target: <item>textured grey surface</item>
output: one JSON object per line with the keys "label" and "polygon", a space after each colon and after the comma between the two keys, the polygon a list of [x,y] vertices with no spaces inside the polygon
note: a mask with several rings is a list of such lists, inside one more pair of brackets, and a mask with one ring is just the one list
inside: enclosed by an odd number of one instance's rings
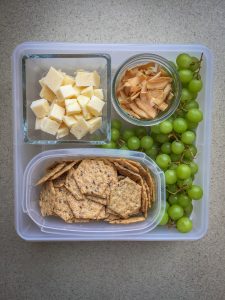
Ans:
{"label": "textured grey surface", "polygon": [[[1,177],[0,228],[1,235],[0,258],[0,299],[225,299],[225,250],[225,190],[224,177],[225,161],[224,157],[225,137],[224,133],[225,123],[225,83],[224,79],[225,69],[224,43],[225,31],[225,1],[219,1],[102,1],[9,1],[0,0],[0,111],[1,115],[0,122],[1,137],[0,144]],[[213,49],[215,60],[213,139],[212,142],[212,163],[209,229],[207,236],[202,240],[194,242],[151,242],[133,243],[129,242],[61,243],[27,243],[21,240],[14,231],[13,216],[12,157],[11,97],[10,55],[16,45],[27,40],[92,42],[171,43],[202,43]]]}

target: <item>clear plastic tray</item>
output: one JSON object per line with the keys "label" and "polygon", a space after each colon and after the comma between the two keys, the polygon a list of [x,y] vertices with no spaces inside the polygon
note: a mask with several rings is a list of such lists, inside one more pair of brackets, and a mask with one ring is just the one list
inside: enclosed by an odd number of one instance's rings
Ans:
{"label": "clear plastic tray", "polygon": [[[165,197],[165,181],[164,174],[154,162],[143,153],[130,151],[101,149],[91,149],[79,148],[77,149],[55,150],[51,150],[43,152],[34,157],[28,164],[24,174],[23,187],[23,209],[40,228],[44,232],[49,232],[49,231],[62,234],[66,232],[68,234],[73,232],[83,234],[105,234],[109,235],[120,234],[142,234],[145,232],[149,232],[155,228],[160,221],[165,210],[165,206],[166,202]],[[40,186],[35,186],[35,184],[44,174],[46,169],[56,161],[76,159],[92,158],[93,157],[121,157],[135,160],[146,166],[151,172],[154,178],[156,185],[156,191],[155,202],[149,211],[148,218],[143,222],[126,225],[115,225],[104,222],[94,222],[77,224],[69,224],[58,218],[54,217],[43,217],[41,214],[39,204]]]}
{"label": "clear plastic tray", "polygon": [[[149,241],[158,240],[162,241],[181,240],[194,240],[202,238],[207,233],[208,223],[209,183],[210,175],[210,157],[211,135],[212,93],[212,80],[213,74],[212,59],[212,55],[210,51],[207,47],[200,45],[171,45],[129,44],[90,44],[29,42],[18,45],[15,49],[12,58],[13,75],[12,79],[13,85],[13,116],[14,138],[13,142],[14,146],[14,169],[15,213],[15,227],[18,234],[21,238],[30,241],[66,241],[89,240],[119,240],[142,241]],[[168,228],[165,226],[158,226],[152,231],[136,235],[116,235],[90,234],[82,235],[74,233],[66,234],[62,234],[48,233],[43,232],[23,211],[22,204],[23,200],[22,196],[23,176],[26,167],[30,160],[36,155],[45,150],[65,148],[80,147],[77,144],[57,145],[52,146],[48,145],[29,145],[24,143],[23,138],[22,76],[22,56],[29,54],[44,54],[51,53],[97,53],[108,53],[111,57],[112,77],[121,63],[133,55],[141,53],[149,53],[158,54],[170,60],[174,60],[179,53],[186,52],[200,57],[202,51],[204,55],[203,64],[201,72],[204,88],[199,94],[198,100],[201,108],[204,114],[204,119],[199,126],[197,134],[197,141],[198,153],[197,162],[199,166],[198,176],[196,178],[196,183],[202,185],[204,192],[203,200],[194,202],[194,209],[191,217],[193,221],[193,229],[190,233],[184,234],[180,233],[174,228]],[[114,110],[111,116],[118,118]]]}

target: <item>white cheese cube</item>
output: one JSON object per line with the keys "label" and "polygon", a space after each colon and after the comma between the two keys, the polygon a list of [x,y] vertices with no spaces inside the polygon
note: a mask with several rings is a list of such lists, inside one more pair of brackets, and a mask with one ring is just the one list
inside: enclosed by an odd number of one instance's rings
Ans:
{"label": "white cheese cube", "polygon": [[100,116],[102,114],[102,110],[105,103],[105,102],[101,100],[97,97],[96,96],[92,96],[90,101],[88,102],[87,107],[87,108],[92,115],[96,116]]}
{"label": "white cheese cube", "polygon": [[63,122],[67,125],[66,126],[70,128],[71,127],[75,124],[76,124],[77,121],[74,117],[70,116],[64,116],[63,118]]}
{"label": "white cheese cube", "polygon": [[72,85],[66,85],[59,87],[59,89],[57,93],[58,98],[60,99],[73,98],[78,96],[79,95]]}
{"label": "white cheese cube", "polygon": [[60,126],[61,125],[57,122],[47,117],[45,117],[41,123],[41,130],[44,132],[54,135],[56,135],[58,130]]}
{"label": "white cheese cube", "polygon": [[100,77],[98,73],[96,71],[92,72],[87,72],[83,71],[81,72],[77,72],[75,79],[77,87],[78,86],[93,86],[97,88],[99,87],[100,83]]}
{"label": "white cheese cube", "polygon": [[90,87],[85,88],[81,91],[81,95],[82,95],[86,96],[90,98],[94,95],[94,91],[93,86],[88,86]]}
{"label": "white cheese cube", "polygon": [[62,84],[64,77],[64,75],[60,72],[59,72],[55,69],[52,67],[51,67],[44,80],[44,84],[51,90],[55,93],[56,93]]}
{"label": "white cheese cube", "polygon": [[85,96],[81,95],[79,96],[78,96],[77,100],[82,110],[83,115],[86,120],[91,118],[92,117],[90,113],[87,108],[87,104],[88,104],[90,100],[91,99]]}
{"label": "white cheese cube", "polygon": [[65,106],[67,106],[71,104],[73,104],[75,99],[65,99]]}
{"label": "white cheese cube", "polygon": [[49,101],[50,102],[52,102],[55,98],[56,100],[56,96],[47,86],[43,86],[40,93],[40,97],[45,99]]}
{"label": "white cheese cube", "polygon": [[75,83],[75,78],[71,76],[67,75],[65,75],[63,80],[62,85],[74,85]]}
{"label": "white cheese cube", "polygon": [[85,136],[89,131],[89,127],[87,122],[86,122],[84,118],[79,118],[76,122],[71,128],[70,131],[78,140]]}
{"label": "white cheese cube", "polygon": [[55,103],[53,103],[50,110],[49,115],[48,114],[49,118],[50,118],[58,122],[61,122],[63,118],[63,117],[65,114],[65,109],[57,104]]}
{"label": "white cheese cube", "polygon": [[95,93],[93,94],[101,100],[104,100],[104,96],[103,91],[102,89],[94,89],[93,93]]}
{"label": "white cheese cube", "polygon": [[44,118],[36,118],[35,125],[35,130],[41,130],[41,124]]}
{"label": "white cheese cube", "polygon": [[69,117],[69,115],[73,115],[81,112],[81,108],[76,99],[73,99],[73,102],[68,105],[66,103],[66,113]]}
{"label": "white cheese cube", "polygon": [[32,110],[37,118],[42,118],[48,115],[50,108],[48,101],[45,99],[38,99],[40,100],[36,100],[32,102],[30,107],[31,107]]}
{"label": "white cheese cube", "polygon": [[39,82],[42,88],[45,86],[45,82],[43,81],[45,81],[45,77],[44,77],[40,79]]}
{"label": "white cheese cube", "polygon": [[102,124],[102,117],[97,117],[92,119],[88,121],[87,122],[89,127],[89,131],[91,134],[95,132],[97,129],[101,128]]}
{"label": "white cheese cube", "polygon": [[61,125],[57,132],[56,139],[59,139],[64,137],[68,135],[69,133],[69,128],[63,124],[64,125]]}

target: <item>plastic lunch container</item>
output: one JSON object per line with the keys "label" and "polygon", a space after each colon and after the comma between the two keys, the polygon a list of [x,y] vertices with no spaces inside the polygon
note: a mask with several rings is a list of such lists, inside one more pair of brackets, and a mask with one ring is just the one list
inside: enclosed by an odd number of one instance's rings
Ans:
{"label": "plastic lunch container", "polygon": [[[29,241],[72,241],[117,240],[140,241],[149,241],[196,240],[201,238],[206,234],[208,226],[209,178],[210,180],[210,157],[211,135],[211,121],[213,96],[212,93],[213,71],[213,60],[211,51],[207,47],[200,45],[154,44],[87,44],[32,42],[27,42],[17,46],[14,51],[12,57],[12,67],[13,101],[12,105],[13,113],[13,123],[14,135],[13,139],[14,155],[14,188],[15,228],[19,236],[23,239]],[[194,201],[194,209],[191,216],[193,223],[193,227],[192,231],[186,234],[179,233],[175,228],[169,228],[166,226],[158,226],[149,232],[146,232],[142,234],[132,235],[128,233],[125,235],[114,234],[106,235],[97,233],[89,234],[65,234],[67,233],[59,234],[41,231],[40,229],[23,210],[23,191],[23,175],[26,167],[33,157],[45,150],[60,149],[63,145],[35,145],[24,143],[23,120],[22,69],[22,56],[29,54],[69,54],[106,53],[111,56],[112,75],[113,77],[121,64],[129,58],[134,55],[142,53],[151,53],[160,55],[169,60],[175,61],[177,55],[183,52],[189,53],[191,55],[200,57],[203,51],[203,63],[201,71],[201,76],[203,83],[203,88],[199,95],[198,100],[200,107],[205,117],[198,127],[196,145],[198,149],[198,154],[196,161],[199,166],[199,171],[196,177],[195,182],[203,187],[204,193],[202,200],[198,201]],[[75,144],[65,144],[63,148],[76,147],[80,147],[83,145]],[[112,118],[119,118],[116,112],[112,109]]]}
{"label": "plastic lunch container", "polygon": [[[165,210],[165,181],[164,174],[154,162],[143,153],[130,151],[101,149],[90,149],[77,148],[79,149],[53,150],[45,151],[33,158],[27,166],[24,174],[23,189],[23,206],[24,212],[28,214],[31,219],[39,226],[42,231],[46,232],[65,233],[74,232],[82,234],[86,233],[111,234],[140,234],[153,229],[157,226],[160,221]],[[54,217],[43,217],[41,214],[39,204],[40,186],[35,186],[35,183],[44,175],[46,168],[53,164],[55,161],[88,158],[92,157],[120,157],[132,159],[137,161],[149,168],[154,178],[156,185],[156,198],[153,205],[149,211],[148,218],[143,222],[125,225],[108,224],[104,222],[97,222],[69,224],[58,218]]]}

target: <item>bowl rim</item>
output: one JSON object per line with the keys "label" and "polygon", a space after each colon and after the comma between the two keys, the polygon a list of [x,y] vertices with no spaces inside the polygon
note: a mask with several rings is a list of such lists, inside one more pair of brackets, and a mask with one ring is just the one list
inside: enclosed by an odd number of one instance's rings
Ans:
{"label": "bowl rim", "polygon": [[[125,60],[117,69],[112,82],[112,101],[114,108],[121,118],[130,123],[134,125],[141,126],[153,126],[158,124],[162,122],[171,116],[180,104],[180,99],[182,86],[179,77],[177,70],[167,59],[159,55],[151,53],[141,53],[132,56]],[[130,115],[122,109],[118,102],[118,100],[115,92],[117,80],[124,70],[127,65],[134,62],[134,66],[141,65],[137,61],[136,65],[135,61],[139,59],[143,59],[155,61],[161,65],[169,71],[173,76],[176,80],[177,84],[177,92],[178,94],[176,98],[174,99],[173,104],[166,112],[159,117],[151,120],[140,120]]]}
{"label": "bowl rim", "polygon": [[[110,141],[111,137],[111,100],[110,102],[111,96],[111,55],[107,53],[84,53],[86,54],[76,53],[72,54],[68,53],[59,54],[55,53],[42,54],[37,53],[33,54],[24,54],[21,59],[22,65],[21,69],[22,73],[22,88],[23,110],[23,123],[24,141],[26,144],[43,145],[73,144],[98,145],[102,145],[107,143]],[[56,140],[44,139],[34,139],[30,138],[28,133],[29,129],[27,125],[27,119],[26,115],[27,111],[26,96],[26,60],[29,59],[45,59],[45,58],[49,59],[50,58],[70,58],[68,59],[75,58],[81,59],[88,58],[102,58],[106,60],[107,86],[107,90],[106,101],[107,105],[106,116],[106,135],[104,139],[100,140],[75,140],[77,139],[71,140],[60,140],[54,139]]]}

